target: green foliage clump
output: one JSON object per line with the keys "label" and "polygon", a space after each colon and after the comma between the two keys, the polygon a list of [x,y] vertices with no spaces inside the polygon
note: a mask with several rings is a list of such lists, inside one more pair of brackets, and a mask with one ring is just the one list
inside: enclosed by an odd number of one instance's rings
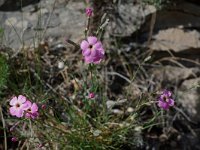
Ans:
{"label": "green foliage clump", "polygon": [[5,87],[9,72],[9,68],[7,63],[6,58],[0,55],[0,92],[1,94],[1,90],[4,88],[2,87]]}

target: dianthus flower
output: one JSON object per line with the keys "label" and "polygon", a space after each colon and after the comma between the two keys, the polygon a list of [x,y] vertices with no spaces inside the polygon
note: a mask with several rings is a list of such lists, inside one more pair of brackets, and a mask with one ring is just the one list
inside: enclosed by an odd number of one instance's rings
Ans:
{"label": "dianthus flower", "polygon": [[92,99],[95,97],[95,93],[91,92],[90,94],[89,92],[89,98]]}
{"label": "dianthus flower", "polygon": [[10,114],[13,116],[19,117],[17,118],[23,117],[24,111],[27,107],[27,104],[25,103],[26,101],[26,97],[22,95],[19,95],[17,98],[16,96],[12,98],[9,104],[12,106],[9,110],[10,110]]}
{"label": "dianthus flower", "polygon": [[159,98],[158,105],[159,107],[164,109],[166,109],[164,110],[169,109],[170,106],[174,106],[174,100],[171,98],[172,94],[170,91],[166,90],[164,90],[160,96]]}
{"label": "dianthus flower", "polygon": [[86,8],[86,15],[89,17],[91,17],[93,12],[92,8]]}
{"label": "dianthus flower", "polygon": [[38,107],[36,103],[31,103],[31,102],[27,100],[26,103],[28,107],[27,108],[25,111],[26,112],[25,115],[26,118],[30,118],[34,119],[37,118],[38,114],[39,115],[38,111]]}
{"label": "dianthus flower", "polygon": [[85,62],[88,63],[93,63],[97,64],[101,62],[101,61],[104,57],[105,52],[104,51],[102,44],[97,38],[98,37],[93,36],[89,36],[87,39],[82,41],[80,46],[82,50],[82,53],[84,57]]}
{"label": "dianthus flower", "polygon": [[11,140],[13,142],[17,142],[17,137],[12,137]]}

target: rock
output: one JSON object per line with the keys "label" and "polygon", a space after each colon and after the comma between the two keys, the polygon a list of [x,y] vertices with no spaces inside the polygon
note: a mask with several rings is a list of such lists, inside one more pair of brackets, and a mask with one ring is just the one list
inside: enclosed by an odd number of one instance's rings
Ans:
{"label": "rock", "polygon": [[150,47],[152,50],[163,51],[167,51],[171,50],[175,52],[181,52],[185,50],[192,49],[196,49],[200,54],[200,33],[196,30],[186,30],[179,28],[168,28],[170,29],[161,30],[156,34],[152,37],[152,41],[153,40],[150,46]]}
{"label": "rock", "polygon": [[197,79],[192,79],[184,81],[181,86],[178,90],[178,94],[177,92],[178,98],[178,102],[184,107],[185,111],[189,114],[192,119],[196,121],[200,121],[200,89],[200,78],[195,78]]}
{"label": "rock", "polygon": [[[152,43],[148,46],[152,49],[158,51],[168,51],[170,50],[176,52],[181,52],[192,49],[195,49],[195,53],[196,53],[200,54],[200,34],[198,30],[200,27],[200,6],[191,3],[185,2],[181,2],[183,3],[178,4],[174,7],[172,7],[167,10],[163,10],[156,12],[156,18],[155,23],[153,26]],[[146,21],[141,30],[144,32],[143,36],[141,37],[141,41],[147,41],[150,35],[149,36],[150,29],[152,26],[151,19],[150,17],[146,17]]]}
{"label": "rock", "polygon": [[[23,8],[24,12],[17,11],[11,12],[0,11],[0,20],[1,26],[4,30],[6,42],[5,45],[9,45],[12,49],[17,49],[21,47],[23,43],[29,47],[37,46],[38,43],[41,38],[51,39],[51,44],[55,43],[63,42],[63,38],[66,37],[71,39],[76,42],[80,40],[80,39],[84,37],[84,32],[86,17],[84,13],[84,2],[69,2],[67,6],[63,5],[63,7],[59,7],[52,12],[53,3],[48,7],[44,5],[48,2],[45,0],[41,2],[41,6],[45,6],[40,9],[35,9],[35,5],[29,5]],[[61,0],[58,1],[61,3]],[[50,2],[52,1],[47,1]],[[23,15],[23,20],[22,18]]]}
{"label": "rock", "polygon": [[125,3],[120,4],[122,5],[117,6],[118,8],[115,15],[113,15],[110,23],[108,27],[110,34],[117,36],[130,36],[136,31],[137,31],[144,22],[145,18],[156,11],[156,9],[155,7],[150,5],[146,6],[143,6],[139,4],[135,5],[134,6],[133,2],[129,2]]}
{"label": "rock", "polygon": [[169,83],[177,85],[177,83],[179,83],[187,79],[191,78],[195,78],[197,74],[200,74],[200,70],[197,68],[183,68],[171,66],[161,66],[163,67],[155,68],[154,68],[150,70],[150,74],[152,74],[156,79],[156,81],[160,82],[164,81]]}

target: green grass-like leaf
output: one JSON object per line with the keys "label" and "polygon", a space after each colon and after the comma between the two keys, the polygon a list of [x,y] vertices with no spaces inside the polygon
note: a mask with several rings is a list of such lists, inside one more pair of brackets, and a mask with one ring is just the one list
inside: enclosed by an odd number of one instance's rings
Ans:
{"label": "green grass-like leaf", "polygon": [[8,77],[9,73],[9,68],[5,57],[1,55],[0,56],[0,92],[1,94],[1,90],[5,87]]}

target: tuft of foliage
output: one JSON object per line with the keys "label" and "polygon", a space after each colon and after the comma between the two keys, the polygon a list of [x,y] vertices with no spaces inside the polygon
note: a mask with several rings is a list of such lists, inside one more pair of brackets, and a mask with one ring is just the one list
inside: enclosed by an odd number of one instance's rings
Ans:
{"label": "tuft of foliage", "polygon": [[8,64],[5,57],[1,55],[0,56],[0,92],[1,94],[1,89],[2,91],[3,87],[5,87],[6,83],[9,73],[9,69]]}

